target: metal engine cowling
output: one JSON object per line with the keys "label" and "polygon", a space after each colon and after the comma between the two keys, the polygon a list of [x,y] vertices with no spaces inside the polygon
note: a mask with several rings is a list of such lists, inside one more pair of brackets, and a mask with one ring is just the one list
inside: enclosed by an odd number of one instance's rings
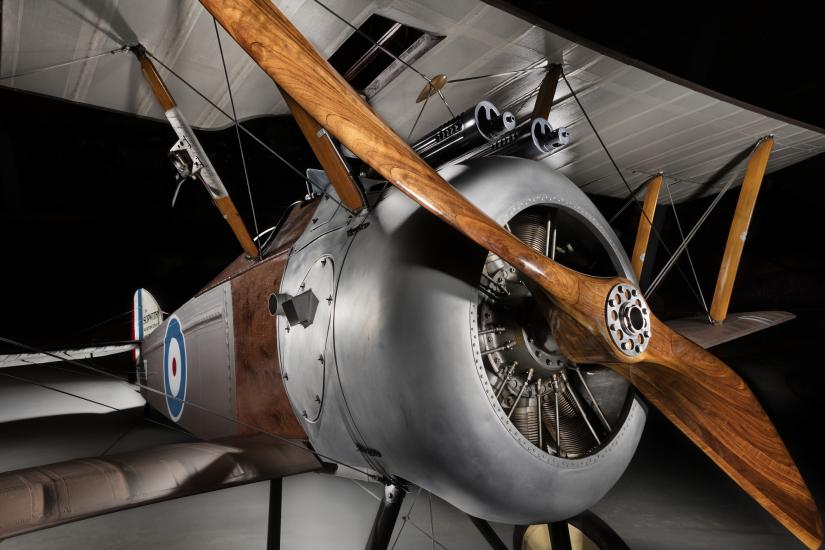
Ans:
{"label": "metal engine cowling", "polygon": [[[491,345],[478,335],[483,295],[479,288],[482,270],[490,260],[488,254],[393,188],[382,189],[371,212],[354,217],[330,200],[322,201],[311,226],[295,244],[279,292],[295,296],[315,286],[319,305],[311,325],[290,327],[283,317],[277,317],[278,346],[290,401],[314,448],[327,456],[417,484],[472,515],[495,521],[520,524],[565,519],[590,507],[604,495],[625,470],[637,446],[645,420],[645,410],[623,378],[606,369],[589,374],[595,394],[604,399],[612,430],[593,447],[574,455],[535,445],[536,418],[528,422],[518,408],[511,421],[497,394],[497,380],[484,353]],[[568,226],[588,231],[616,273],[633,280],[631,265],[612,231],[589,199],[569,180],[540,163],[516,158],[493,157],[449,168],[442,173],[464,195],[502,225],[531,208],[551,208],[568,218]]]}

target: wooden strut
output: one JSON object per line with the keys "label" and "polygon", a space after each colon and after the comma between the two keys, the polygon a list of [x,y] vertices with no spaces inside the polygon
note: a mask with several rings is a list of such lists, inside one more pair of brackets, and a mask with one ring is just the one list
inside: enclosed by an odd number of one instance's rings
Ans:
{"label": "wooden strut", "polygon": [[588,276],[566,268],[520,241],[458,193],[381,120],[270,0],[200,0],[206,8],[258,65],[324,128],[405,195],[485,249],[493,252],[520,272],[535,290],[532,295],[537,299],[562,350],[574,362],[603,364],[625,376],[673,423],[741,487],[809,547],[818,548],[822,540],[822,524],[812,496],[770,419],[743,380],[724,362],[673,331],[651,313],[649,347],[634,358],[622,353],[612,340],[605,318],[605,307],[610,291],[618,284],[634,286],[622,278],[606,279]]}
{"label": "wooden strut", "polygon": [[532,119],[540,118],[549,119],[551,109],[555,95],[562,68],[561,64],[551,64],[548,67],[538,93],[532,114]]}
{"label": "wooden strut", "polygon": [[360,186],[353,177],[339,151],[327,133],[289,94],[279,87],[281,93],[295,120],[327,175],[343,204],[348,208],[356,211],[360,210],[366,206],[366,199]]}
{"label": "wooden strut", "polygon": [[157,101],[179,138],[184,139],[197,151],[203,166],[199,175],[213,202],[229,225],[233,233],[247,255],[254,258],[259,256],[259,250],[249,233],[228,192],[209,161],[200,143],[189,125],[185,120],[170,92],[143,48],[139,46],[133,50],[139,61],[143,75]]}
{"label": "wooden strut", "polygon": [[773,136],[768,136],[760,142],[749,159],[733,218],[719,272],[710,309],[710,316],[714,323],[722,323],[727,316],[731,295],[756,201],[767,166],[774,141]]}
{"label": "wooden strut", "polygon": [[663,174],[658,174],[649,180],[647,187],[633,250],[631,257],[632,268],[637,278],[641,279],[643,269],[653,221],[663,179]]}

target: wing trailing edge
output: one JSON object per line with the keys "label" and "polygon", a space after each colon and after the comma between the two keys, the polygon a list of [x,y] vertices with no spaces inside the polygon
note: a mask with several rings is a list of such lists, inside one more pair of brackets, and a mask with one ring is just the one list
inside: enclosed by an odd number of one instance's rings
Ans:
{"label": "wing trailing edge", "polygon": [[795,318],[793,313],[781,311],[761,311],[730,314],[724,322],[719,324],[710,324],[705,316],[694,316],[673,320],[666,323],[670,328],[684,336],[703,348],[707,349],[789,321]]}

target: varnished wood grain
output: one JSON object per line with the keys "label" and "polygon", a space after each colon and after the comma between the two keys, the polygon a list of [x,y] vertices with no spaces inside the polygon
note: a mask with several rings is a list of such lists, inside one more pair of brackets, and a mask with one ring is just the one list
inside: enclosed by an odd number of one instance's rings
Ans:
{"label": "varnished wood grain", "polygon": [[648,183],[637,232],[631,259],[631,264],[637,279],[641,278],[642,271],[644,266],[644,260],[649,241],[652,224],[663,178],[664,177],[660,174],[653,177]]}
{"label": "varnished wood grain", "polygon": [[[212,193],[214,203],[225,219],[247,255],[251,257],[258,257],[258,250],[232,200],[228,195],[215,198]],[[137,48],[135,53],[140,63],[142,73],[156,100],[165,113],[177,106],[175,101],[155,67],[142,48]]]}
{"label": "varnished wood grain", "polygon": [[251,257],[257,257],[259,254],[258,248],[249,233],[231,198],[227,196],[214,199],[214,203],[225,219],[247,255]]}
{"label": "varnished wood grain", "polygon": [[556,92],[557,86],[561,73],[561,65],[557,64],[550,64],[544,77],[535,102],[532,114],[533,119],[541,117],[542,118],[548,119]]}
{"label": "varnished wood grain", "polygon": [[295,120],[327,175],[343,204],[349,208],[356,211],[365,207],[366,201],[360,186],[353,178],[340,153],[329,138],[325,135],[319,135],[319,132],[324,132],[321,126],[297,103],[285,91],[280,90]]}
{"label": "varnished wood grain", "polygon": [[175,107],[176,103],[168,89],[158,73],[154,65],[142,49],[137,49],[136,54],[141,66],[142,73],[153,94],[163,110],[165,112]]}
{"label": "varnished wood grain", "polygon": [[741,487],[810,548],[818,548],[822,541],[822,524],[815,502],[776,429],[754,395],[740,376],[717,357],[672,330],[656,318],[652,318],[651,326],[652,340],[639,363],[612,363],[605,342],[595,339],[570,317],[557,310],[553,316],[554,331],[563,352],[570,358],[582,363],[599,363],[607,365],[621,374]]}
{"label": "varnished wood grain", "polygon": [[[231,284],[235,353],[236,387],[236,416],[241,422],[280,436],[296,439],[306,440],[306,436],[289,403],[283,380],[277,345],[275,318],[268,312],[268,301],[270,294],[279,290],[290,248],[306,228],[317,207],[317,201],[295,207],[282,226],[262,261],[251,265],[242,257],[232,264],[234,270],[216,279],[215,284],[228,280]],[[240,426],[241,432],[251,435],[256,431]]]}
{"label": "varnished wood grain", "polygon": [[750,222],[774,141],[772,137],[768,137],[759,144],[749,159],[730,229],[718,276],[710,309],[711,318],[718,322],[724,321],[726,317],[737,271],[741,258]]}
{"label": "varnished wood grain", "polygon": [[[381,121],[269,0],[200,0],[243,49],[323,127],[409,197],[489,251],[499,255],[539,286],[557,308],[559,317],[553,321],[554,334],[574,360],[581,349],[590,350],[599,361],[623,373],[731,477],[806,544],[813,547],[822,538],[822,527],[812,499],[784,445],[752,394],[728,366],[655,320],[650,345],[644,354],[633,359],[622,355],[610,340],[604,320],[604,306],[609,289],[621,279],[600,279],[579,274],[555,263],[519,241],[456,192]],[[683,391],[692,396],[694,404],[684,402]],[[754,428],[764,429],[755,435],[745,430]]]}

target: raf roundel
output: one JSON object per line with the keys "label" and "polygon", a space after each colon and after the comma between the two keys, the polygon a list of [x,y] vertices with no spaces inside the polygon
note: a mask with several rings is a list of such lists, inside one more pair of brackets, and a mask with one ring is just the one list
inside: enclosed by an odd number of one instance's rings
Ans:
{"label": "raf roundel", "polygon": [[178,421],[182,415],[186,393],[187,371],[187,361],[185,340],[180,321],[176,316],[171,316],[168,322],[164,339],[164,387],[167,409],[172,420]]}

